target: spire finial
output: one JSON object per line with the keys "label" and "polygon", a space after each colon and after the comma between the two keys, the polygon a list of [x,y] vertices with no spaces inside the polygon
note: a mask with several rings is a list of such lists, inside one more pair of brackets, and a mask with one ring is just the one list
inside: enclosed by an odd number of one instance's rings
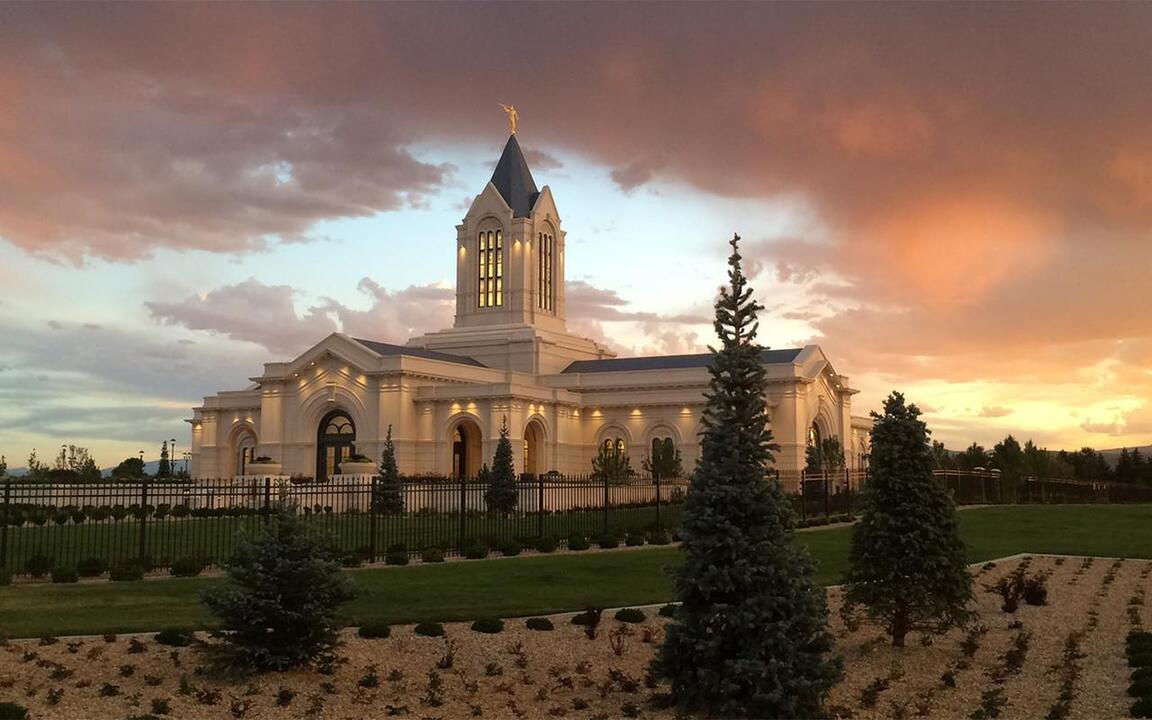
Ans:
{"label": "spire finial", "polygon": [[502,103],[498,103],[508,116],[509,130],[511,135],[515,135],[517,131],[518,111],[514,105],[506,105]]}

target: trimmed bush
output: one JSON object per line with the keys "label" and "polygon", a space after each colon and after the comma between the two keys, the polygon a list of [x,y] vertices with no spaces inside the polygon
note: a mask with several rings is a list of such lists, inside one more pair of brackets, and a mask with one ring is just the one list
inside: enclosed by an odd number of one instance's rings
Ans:
{"label": "trimmed bush", "polygon": [[583,535],[575,534],[570,536],[567,541],[567,549],[571,551],[583,551],[588,550],[591,546],[591,542]]}
{"label": "trimmed bush", "polygon": [[635,532],[628,532],[625,537],[625,542],[626,546],[631,547],[643,546],[646,541],[644,534]]}
{"label": "trimmed bush", "polygon": [[41,554],[34,554],[27,559],[24,566],[25,571],[33,578],[40,578],[50,573],[55,564],[54,558]]}
{"label": "trimmed bush", "polygon": [[675,617],[677,610],[677,605],[670,603],[661,607],[658,613],[661,616],[670,618]]}
{"label": "trimmed bush", "polygon": [[76,569],[68,567],[60,567],[52,570],[51,575],[51,582],[58,584],[68,584],[78,582],[79,578]]}
{"label": "trimmed bush", "polygon": [[487,634],[495,634],[504,631],[504,621],[497,618],[483,618],[475,620],[470,627],[474,631]]}
{"label": "trimmed bush", "polygon": [[438,547],[428,547],[423,550],[421,554],[421,561],[425,563],[439,563],[444,561],[444,553],[442,549]]}
{"label": "trimmed bush", "polygon": [[121,582],[138,581],[143,579],[144,571],[140,565],[134,562],[123,562],[117,564],[110,568],[109,573],[110,580],[117,582]]}
{"label": "trimmed bush", "polygon": [[484,545],[476,541],[472,541],[464,545],[461,549],[461,554],[467,559],[481,559],[486,558],[489,554],[489,549]]}
{"label": "trimmed bush", "polygon": [[619,540],[614,535],[609,534],[599,537],[596,541],[597,546],[602,549],[613,549],[619,547]]}
{"label": "trimmed bush", "polygon": [[572,618],[570,624],[581,626],[592,624],[598,624],[600,620],[600,611],[586,611],[575,614]]}
{"label": "trimmed bush", "polygon": [[181,628],[167,628],[155,634],[153,639],[160,644],[175,647],[185,647],[190,645],[196,640],[193,631]]}
{"label": "trimmed bush", "polygon": [[547,618],[537,617],[529,618],[526,622],[526,627],[531,630],[538,631],[552,631],[554,626],[551,620]]}
{"label": "trimmed bush", "polygon": [[507,541],[501,544],[499,549],[502,555],[507,557],[520,555],[522,551],[522,547],[520,543],[513,540]]}
{"label": "trimmed bush", "polygon": [[357,632],[358,636],[365,639],[384,639],[390,637],[390,626],[383,623],[369,623],[360,627]]}
{"label": "trimmed bush", "polygon": [[5,568],[0,566],[0,586],[6,586],[11,584],[12,580],[12,573]]}
{"label": "trimmed bush", "polygon": [[108,569],[107,564],[102,558],[87,558],[77,562],[77,572],[80,577],[97,577],[105,573]]}
{"label": "trimmed bush", "polygon": [[671,535],[667,530],[662,529],[651,532],[648,539],[648,543],[652,545],[669,545],[672,541]]}
{"label": "trimmed bush", "polygon": [[407,551],[391,551],[385,554],[385,563],[388,565],[403,566],[409,564],[410,559]]}
{"label": "trimmed bush", "polygon": [[428,637],[441,637],[446,635],[442,624],[434,622],[423,622],[415,625],[414,632],[418,635]]}
{"label": "trimmed bush", "polygon": [[538,539],[535,544],[535,551],[542,553],[550,553],[555,552],[558,546],[558,541],[554,538],[545,536]]}
{"label": "trimmed bush", "polygon": [[646,619],[646,615],[642,610],[635,608],[622,608],[615,613],[615,619],[620,622],[629,623],[643,623]]}
{"label": "trimmed bush", "polygon": [[204,563],[196,558],[187,557],[178,559],[171,564],[170,571],[170,575],[174,577],[195,577],[201,574],[204,568]]}
{"label": "trimmed bush", "polygon": [[385,550],[385,554],[392,553],[407,553],[409,548],[403,543],[394,543],[387,546]]}
{"label": "trimmed bush", "polygon": [[26,720],[29,716],[28,710],[24,706],[11,702],[0,702],[0,720]]}

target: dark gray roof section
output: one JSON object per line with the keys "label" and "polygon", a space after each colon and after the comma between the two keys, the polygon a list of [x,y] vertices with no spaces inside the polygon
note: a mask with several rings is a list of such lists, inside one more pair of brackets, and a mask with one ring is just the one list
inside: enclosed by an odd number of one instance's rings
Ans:
{"label": "dark gray roof section", "polygon": [[506,202],[512,209],[515,217],[528,217],[539,195],[538,190],[515,135],[511,135],[495,168],[491,181]]}
{"label": "dark gray roof section", "polygon": [[471,357],[457,355],[413,347],[392,344],[358,338],[354,338],[354,340],[380,355],[387,356],[394,356],[398,355],[428,359],[479,367],[488,367]]}
{"label": "dark gray roof section", "polygon": [[[697,368],[705,368],[710,366],[712,361],[711,353],[698,354],[617,358],[611,359],[575,361],[564,369],[562,373],[584,373],[665,370]],[[802,351],[802,347],[792,349],[764,350],[761,355],[763,364],[774,364],[791,363]]]}

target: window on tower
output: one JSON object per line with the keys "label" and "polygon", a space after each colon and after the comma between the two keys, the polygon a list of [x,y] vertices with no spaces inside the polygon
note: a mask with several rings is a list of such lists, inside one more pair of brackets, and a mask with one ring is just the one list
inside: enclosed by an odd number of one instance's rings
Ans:
{"label": "window on tower", "polygon": [[538,233],[538,307],[545,310],[554,311],[555,307],[554,278],[555,272],[555,242],[553,234]]}
{"label": "window on tower", "polygon": [[502,295],[503,291],[502,282],[503,269],[502,252],[502,231],[498,230],[480,231],[478,238],[478,306],[482,308],[502,306]]}

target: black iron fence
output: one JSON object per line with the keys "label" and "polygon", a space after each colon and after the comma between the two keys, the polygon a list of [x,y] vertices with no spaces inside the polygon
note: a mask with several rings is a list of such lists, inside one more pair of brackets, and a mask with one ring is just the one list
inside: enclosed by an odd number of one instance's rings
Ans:
{"label": "black iron fence", "polygon": [[[378,476],[347,476],[323,484],[294,484],[282,477],[251,477],[229,480],[50,483],[7,479],[0,502],[0,569],[39,577],[58,567],[97,569],[127,562],[160,569],[187,558],[210,566],[227,557],[241,537],[258,529],[272,507],[288,501],[310,522],[327,532],[352,562],[379,560],[389,552],[417,553],[437,547],[446,555],[460,554],[467,546],[482,545],[495,550],[514,542],[530,548],[545,540],[563,548],[573,537],[595,542],[606,537],[633,544],[672,541],[689,482],[684,478],[657,480],[639,475],[617,483],[589,476],[548,476],[523,476],[514,488],[514,500],[504,513],[491,508],[486,499],[487,484],[452,479],[405,478],[388,501]],[[1009,483],[994,472],[937,471],[937,476],[959,505],[1028,502],[1152,502],[1152,487],[1064,480],[1026,479]],[[862,470],[831,473],[775,473],[790,498],[802,525],[822,524],[858,513],[860,489],[868,477]]]}

